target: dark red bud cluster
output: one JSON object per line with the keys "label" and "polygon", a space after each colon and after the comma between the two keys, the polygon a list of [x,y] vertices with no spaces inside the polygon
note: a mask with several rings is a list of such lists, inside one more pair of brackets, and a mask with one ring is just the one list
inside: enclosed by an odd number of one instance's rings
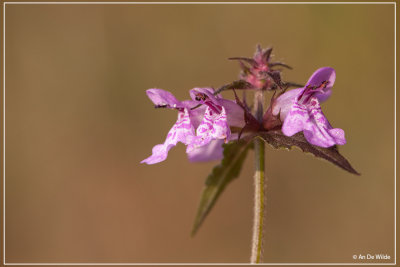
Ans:
{"label": "dark red bud cluster", "polygon": [[291,69],[291,67],[281,62],[270,62],[271,58],[272,48],[262,49],[258,44],[255,54],[253,58],[239,57],[234,57],[229,59],[234,60],[238,60],[242,70],[240,76],[241,79],[251,84],[253,89],[274,90],[280,88],[282,89],[284,85],[281,80],[280,69],[276,69],[276,67],[283,67]]}

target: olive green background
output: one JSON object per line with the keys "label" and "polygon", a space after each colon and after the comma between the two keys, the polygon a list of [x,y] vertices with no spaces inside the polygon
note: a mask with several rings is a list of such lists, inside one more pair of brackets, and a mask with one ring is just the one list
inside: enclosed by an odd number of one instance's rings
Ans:
{"label": "olive green background", "polygon": [[151,166],[138,163],[150,155],[153,145],[163,142],[177,115],[175,111],[154,109],[144,91],[149,88],[162,88],[170,91],[181,100],[189,98],[188,90],[194,87],[209,86],[218,87],[238,78],[238,62],[227,61],[227,57],[252,55],[257,44],[274,47],[274,58],[295,67],[283,73],[283,80],[304,83],[317,68],[328,66],[336,68],[337,77],[332,96],[322,107],[332,126],[345,129],[347,143],[339,149],[362,175],[358,177],[296,149],[290,151],[266,149],[268,195],[264,262],[375,262],[352,259],[353,254],[384,253],[394,257],[394,5],[42,5],[7,5],[5,42],[6,148],[5,174],[6,184],[6,262],[249,262],[253,206],[253,154],[249,155],[239,178],[229,185],[196,236],[191,238],[190,233],[204,180],[216,162],[199,164],[188,163],[182,143],[171,150],[167,161]]}

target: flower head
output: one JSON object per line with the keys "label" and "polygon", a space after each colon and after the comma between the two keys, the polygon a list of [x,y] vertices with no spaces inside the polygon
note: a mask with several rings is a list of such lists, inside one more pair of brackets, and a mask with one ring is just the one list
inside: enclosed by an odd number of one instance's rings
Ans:
{"label": "flower head", "polygon": [[[283,63],[270,61],[272,48],[264,49],[257,45],[257,50],[253,58],[237,57],[229,59],[238,60],[242,69],[240,79],[222,86],[216,91],[212,88],[194,88],[189,91],[192,100],[179,101],[169,92],[159,89],[150,89],[145,92],[157,108],[173,109],[178,112],[178,118],[169,131],[164,142],[153,147],[151,156],[140,163],[154,164],[163,161],[167,158],[169,150],[180,142],[186,145],[186,152],[191,162],[223,159],[207,177],[201,198],[192,233],[194,235],[227,185],[239,176],[248,151],[253,148],[255,153],[256,167],[256,205],[254,235],[251,262],[258,263],[261,256],[261,234],[262,212],[258,212],[263,206],[263,187],[265,182],[264,143],[268,143],[274,148],[291,148],[295,145],[304,152],[311,153],[317,157],[328,161],[353,174],[360,175],[339,152],[336,144],[342,145],[346,143],[343,130],[332,127],[321,110],[320,103],[330,97],[336,75],[334,69],[328,67],[320,68],[312,74],[305,86],[282,81],[280,67],[292,68]],[[236,101],[224,99],[219,93],[232,89]],[[254,101],[249,106],[246,100],[249,92],[254,92]],[[264,106],[267,93],[273,92],[269,107]],[[243,90],[242,99],[238,97],[237,90]],[[301,87],[286,92],[289,87]]]}
{"label": "flower head", "polygon": [[292,136],[298,132],[303,131],[305,137],[309,143],[322,147],[329,147],[337,144],[342,145],[346,143],[343,130],[339,128],[333,128],[328,121],[322,111],[320,105],[320,101],[325,101],[331,94],[331,89],[334,83],[336,75],[334,69],[329,67],[324,67],[315,71],[308,81],[305,87],[291,90],[281,95],[274,101],[272,111],[274,115],[280,114],[280,118],[283,122],[282,131],[286,136]]}
{"label": "flower head", "polygon": [[[178,118],[176,122],[170,130],[163,144],[159,144],[153,147],[152,155],[140,163],[154,164],[163,161],[167,158],[168,151],[179,142],[187,145],[187,153],[191,161],[204,161],[222,158],[222,143],[213,140],[220,140],[229,141],[231,135],[230,126],[243,126],[243,111],[235,102],[224,99],[219,95],[214,95],[214,90],[211,88],[195,88],[189,91],[193,100],[179,101],[169,92],[159,89],[150,89],[145,92],[157,107],[170,108],[178,110]],[[203,154],[199,157],[199,148]]]}

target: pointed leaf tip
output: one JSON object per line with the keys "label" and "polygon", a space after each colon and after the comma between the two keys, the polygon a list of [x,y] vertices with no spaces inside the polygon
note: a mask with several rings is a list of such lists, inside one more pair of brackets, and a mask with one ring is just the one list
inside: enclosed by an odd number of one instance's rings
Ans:
{"label": "pointed leaf tip", "polygon": [[251,65],[251,66],[255,66],[257,64],[255,60],[251,58],[241,57],[231,57],[227,59],[230,60],[237,60],[245,62]]}
{"label": "pointed leaf tip", "polygon": [[269,61],[271,54],[273,48],[271,47],[267,49],[266,49],[263,55],[264,60],[267,62]]}
{"label": "pointed leaf tip", "polygon": [[312,154],[317,157],[324,159],[345,170],[353,174],[358,175],[362,175],[354,169],[346,158],[340,154],[336,146],[326,148],[312,145],[306,140],[304,136],[301,132],[289,137],[290,136],[286,136],[280,131],[270,131],[259,134],[259,137],[269,144],[275,148],[283,148],[290,149],[294,146],[300,148],[303,152],[307,152]]}

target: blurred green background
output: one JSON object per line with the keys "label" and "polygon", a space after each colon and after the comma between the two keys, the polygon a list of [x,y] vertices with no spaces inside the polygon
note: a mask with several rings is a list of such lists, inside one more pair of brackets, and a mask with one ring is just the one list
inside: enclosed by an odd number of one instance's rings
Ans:
{"label": "blurred green background", "polygon": [[145,89],[157,87],[171,91],[181,100],[189,98],[188,90],[194,87],[209,86],[218,87],[238,78],[239,65],[226,59],[235,56],[252,56],[257,44],[274,47],[274,58],[293,66],[294,70],[284,72],[283,80],[304,83],[318,67],[329,66],[336,68],[337,78],[331,99],[323,104],[323,110],[333,126],[345,129],[348,144],[339,149],[363,176],[354,176],[332,165],[299,151],[276,151],[268,147],[266,152],[268,183],[267,219],[264,262],[357,262],[352,259],[353,254],[384,253],[394,256],[394,5],[70,5],[12,5],[6,4],[6,262],[249,262],[253,207],[253,154],[249,156],[239,178],[228,187],[196,236],[191,239],[190,232],[205,179],[216,162],[191,165],[186,158],[185,149],[181,144],[172,149],[166,161],[152,166],[138,163],[150,155],[153,145],[163,142],[177,115],[175,111],[155,110],[145,94]]}

